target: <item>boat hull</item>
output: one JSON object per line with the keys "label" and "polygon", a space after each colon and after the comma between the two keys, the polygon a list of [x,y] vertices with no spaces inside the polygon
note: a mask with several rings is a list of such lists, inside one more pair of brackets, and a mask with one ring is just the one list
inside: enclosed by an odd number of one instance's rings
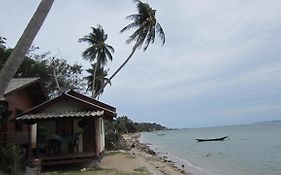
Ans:
{"label": "boat hull", "polygon": [[229,137],[227,136],[223,136],[225,137],[211,138],[198,138],[194,139],[197,140],[199,142],[213,141],[223,141],[227,138]]}

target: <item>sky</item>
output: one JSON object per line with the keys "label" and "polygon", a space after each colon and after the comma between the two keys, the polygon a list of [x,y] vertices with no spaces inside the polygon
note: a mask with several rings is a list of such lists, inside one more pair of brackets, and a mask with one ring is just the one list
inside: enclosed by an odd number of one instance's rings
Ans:
{"label": "sky", "polygon": [[[145,51],[138,50],[130,61],[112,81],[112,86],[106,87],[105,91],[100,100],[117,108],[118,116],[127,116],[135,121],[142,122],[156,122],[171,128],[188,128],[240,124],[281,119],[281,9],[281,0],[275,0],[173,0],[145,0],[152,8],[156,9],[156,18],[164,29],[166,36],[166,43],[163,47],[159,39]],[[112,62],[108,63],[109,75],[124,61],[131,52],[132,46],[125,42],[131,32],[121,34],[120,30],[130,22],[125,16],[136,13],[136,3],[132,0],[124,0],[120,1],[112,0],[55,0],[52,8],[34,42],[35,45],[40,47],[40,51],[50,51],[54,55],[68,60],[71,64],[77,62],[86,68],[90,67],[90,63],[82,59],[81,53],[89,46],[84,43],[77,43],[78,39],[86,35],[91,31],[90,27],[100,24],[108,35],[107,43],[115,48]],[[14,47],[16,43],[40,1],[36,0],[0,0],[0,35],[7,38],[6,46]]]}

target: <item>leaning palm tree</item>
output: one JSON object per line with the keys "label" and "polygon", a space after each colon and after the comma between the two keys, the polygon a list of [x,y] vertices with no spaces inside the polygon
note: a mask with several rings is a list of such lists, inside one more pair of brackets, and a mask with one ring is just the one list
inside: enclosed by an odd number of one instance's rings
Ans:
{"label": "leaning palm tree", "polygon": [[[96,92],[100,90],[102,90],[102,91],[99,95],[101,95],[103,93],[103,89],[101,89],[103,85],[107,80],[108,82],[108,78],[106,78],[108,75],[108,71],[103,68],[98,66],[96,62],[95,64],[92,64],[92,68],[86,70],[89,74],[90,75],[84,78],[87,80],[88,88],[87,86],[87,91],[90,90],[92,92]],[[95,88],[93,91],[93,75],[95,71]],[[100,96],[96,96],[98,97]]]}
{"label": "leaning palm tree", "polygon": [[108,35],[104,32],[103,28],[99,25],[98,24],[97,28],[92,27],[92,32],[78,40],[80,42],[86,42],[90,45],[82,54],[83,58],[92,62],[96,62],[96,66],[94,66],[93,75],[92,91],[92,95],[94,98],[95,92],[95,81],[97,69],[102,68],[107,64],[108,60],[112,61],[112,54],[110,53],[114,53],[114,48],[111,46],[105,43],[107,39]]}
{"label": "leaning palm tree", "polygon": [[[154,43],[156,34],[159,36],[162,41],[162,45],[166,44],[165,43],[165,34],[163,29],[159,23],[157,21],[155,16],[156,12],[156,10],[152,9],[149,5],[149,4],[141,2],[140,0],[136,0],[137,5],[138,13],[127,16],[127,19],[129,19],[133,21],[121,30],[121,34],[122,33],[133,28],[136,28],[135,32],[131,35],[127,41],[128,44],[135,41],[132,51],[128,57],[124,62],[112,75],[107,82],[103,85],[103,89],[127,63],[131,58],[137,49],[141,49],[143,46],[143,51],[146,51],[148,47],[151,43]],[[101,91],[101,90],[96,93],[96,97]]]}
{"label": "leaning palm tree", "polygon": [[4,93],[9,83],[15,74],[17,70],[21,64],[33,41],[49,12],[54,1],[55,0],[41,0],[41,1],[38,7],[33,16],[29,22],[22,35],[5,64],[1,70],[0,75],[0,100],[4,95]]}

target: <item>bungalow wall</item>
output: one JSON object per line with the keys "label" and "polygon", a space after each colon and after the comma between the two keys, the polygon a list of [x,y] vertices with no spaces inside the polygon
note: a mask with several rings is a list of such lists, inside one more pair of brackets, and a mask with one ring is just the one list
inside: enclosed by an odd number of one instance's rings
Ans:
{"label": "bungalow wall", "polygon": [[103,152],[105,148],[105,136],[104,123],[104,119],[103,118],[99,118],[99,126],[100,134],[99,132],[100,136],[99,135],[100,139],[100,152]]}
{"label": "bungalow wall", "polygon": [[97,129],[96,130],[97,134],[96,132],[97,149],[97,155],[99,155],[104,151],[105,147],[105,138],[104,123],[104,119],[102,118],[97,118],[96,121],[96,125],[95,125]]}
{"label": "bungalow wall", "polygon": [[[83,132],[83,133],[79,135],[79,144],[78,148],[79,152],[95,152],[97,156],[98,155],[104,150],[104,134],[103,119],[96,117],[91,119],[89,123],[89,125]],[[41,127],[42,125],[44,128],[48,128],[48,132],[51,134],[61,135],[62,136],[58,131],[58,124],[63,122],[72,121],[72,132],[67,134],[69,135],[82,131],[82,127],[79,127],[79,122],[83,120],[83,118],[72,119],[66,118],[53,118],[55,119],[51,119],[48,121],[43,121],[39,122]],[[52,105],[46,108],[39,112],[45,113],[62,112],[75,111],[79,111],[83,110],[87,111],[87,107],[79,103],[77,103],[71,100],[64,100],[56,102],[54,105]],[[61,147],[61,152],[67,152],[67,148],[68,149],[66,144],[62,144]],[[66,128],[61,128],[59,129],[63,130]]]}
{"label": "bungalow wall", "polygon": [[[30,127],[33,133],[36,132],[36,125],[32,127],[29,125],[13,122],[15,121],[8,121],[3,125],[1,131],[2,129],[1,134],[4,135],[4,134],[7,136],[3,137],[7,140],[2,140],[2,142],[14,143],[19,144],[28,144],[28,127]],[[27,110],[31,108],[35,105],[33,102],[31,97],[28,92],[25,89],[21,89],[23,90],[13,92],[9,94],[5,97],[8,102],[8,110],[12,112],[9,118],[9,119],[13,119],[22,112]],[[36,134],[32,134],[33,138],[32,137],[33,143],[32,142],[33,147],[37,144],[33,142],[36,141]]]}
{"label": "bungalow wall", "polygon": [[64,100],[60,101],[46,108],[39,112],[63,112],[76,111],[80,111],[86,108],[85,107],[85,106],[79,103],[77,103],[71,100]]}

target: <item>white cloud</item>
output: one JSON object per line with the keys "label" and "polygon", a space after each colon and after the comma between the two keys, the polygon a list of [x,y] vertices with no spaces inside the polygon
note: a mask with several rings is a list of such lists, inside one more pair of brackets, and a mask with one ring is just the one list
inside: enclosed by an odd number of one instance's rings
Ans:
{"label": "white cloud", "polygon": [[[171,121],[169,116],[176,116],[180,123],[175,122],[170,126],[197,125],[209,125],[213,124],[211,117],[222,123],[230,123],[235,120],[229,116],[237,115],[236,123],[258,119],[262,119],[261,115],[275,115],[279,108],[270,105],[277,105],[275,100],[281,97],[279,90],[281,86],[279,82],[281,71],[280,51],[281,37],[281,1],[277,0],[222,1],[218,0],[176,0],[172,1],[148,0],[152,7],[157,9],[157,16],[166,33],[167,43],[163,48],[158,41],[145,52],[138,51],[112,82],[112,87],[107,87],[102,99],[111,104],[116,105],[121,114],[126,114],[137,120],[158,120],[167,124]],[[81,62],[81,53],[86,45],[77,42],[78,38],[89,33],[90,27],[100,23],[109,35],[108,43],[115,47],[114,62],[110,63],[110,73],[118,67],[129,54],[132,46],[125,43],[128,34],[119,34],[119,30],[130,22],[124,19],[128,15],[136,12],[134,2],[130,0],[122,1],[61,0],[55,2],[50,14],[35,41],[43,50],[49,50],[71,60]],[[7,8],[0,12],[0,16],[7,16],[0,25],[1,35],[8,38],[8,45],[13,45],[22,32],[27,22],[35,9],[38,2],[34,0],[27,3],[22,1],[15,1],[14,5],[0,0],[0,4],[5,3]],[[252,114],[253,118],[241,117],[248,113]],[[89,66],[88,62],[83,61],[83,64]]]}

